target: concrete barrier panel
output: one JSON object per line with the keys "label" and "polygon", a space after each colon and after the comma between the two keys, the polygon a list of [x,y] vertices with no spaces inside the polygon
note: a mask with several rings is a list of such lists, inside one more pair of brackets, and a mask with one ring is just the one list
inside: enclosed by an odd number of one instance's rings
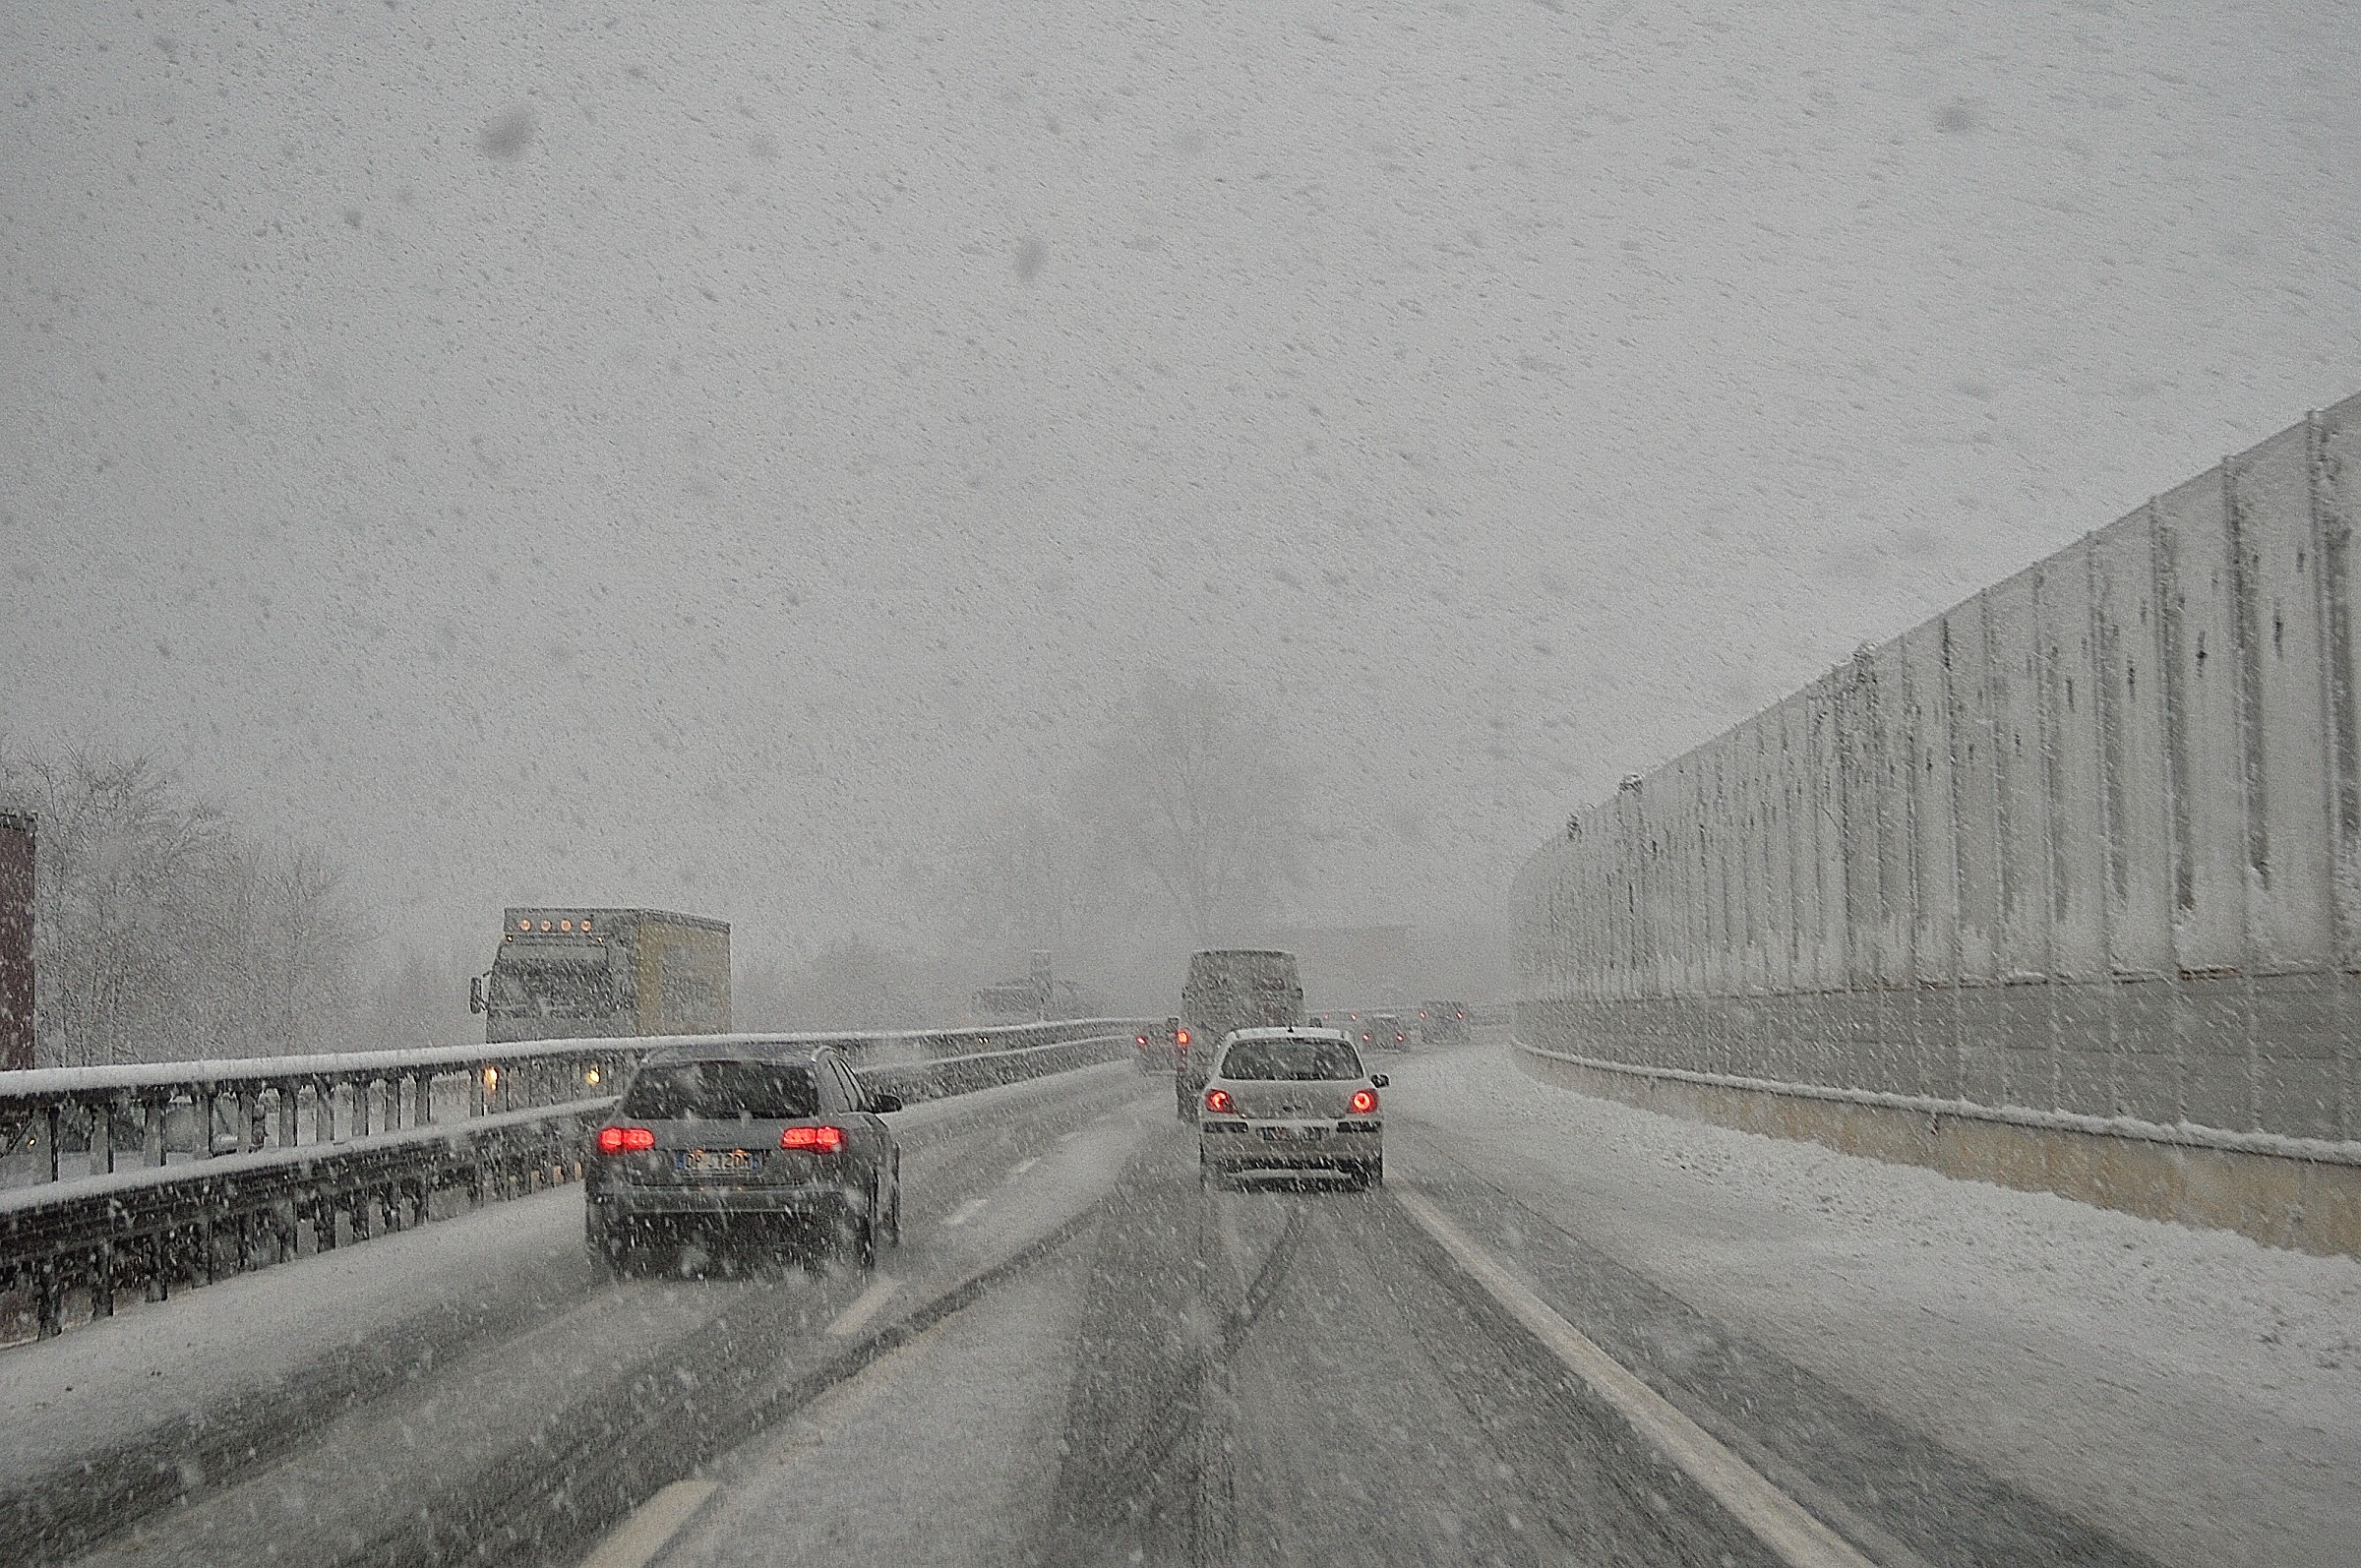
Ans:
{"label": "concrete barrier panel", "polygon": [[[1514,887],[1519,1027],[1568,1055],[1688,1076],[1652,1096],[1884,1147],[1902,1135],[1875,1111],[1828,1110],[1891,1097],[1949,1108],[1925,1145],[1932,1162],[2273,1236],[2350,1234],[2348,1177],[2317,1172],[2361,1164],[2361,397],[2281,433],[1822,679],[1581,814],[1520,871]],[[2320,1151],[2288,1166],[2247,1167],[2282,1144]],[[1754,1104],[1766,1084],[1787,1086],[1789,1103]],[[2122,1139],[2190,1153],[2124,1152]]]}
{"label": "concrete barrier panel", "polygon": [[1985,591],[1997,799],[1999,896],[1996,954],[2002,981],[2013,984],[2044,975],[2049,967],[2049,773],[2036,629],[2039,571],[2030,569]]}
{"label": "concrete barrier panel", "polygon": [[2101,663],[2102,810],[2107,850],[2105,920],[2111,971],[2124,977],[2164,977],[2178,972],[2172,938],[2174,850],[2166,704],[2169,684],[2161,653],[2157,549],[2151,510],[2144,508],[2101,530],[2090,540],[2096,598],[2095,617]]}
{"label": "concrete barrier panel", "polygon": [[2175,943],[2178,966],[2188,974],[2236,973],[2246,960],[2246,898],[2249,847],[2246,795],[2247,757],[2243,739],[2231,560],[2226,533],[2223,476],[2218,466],[2155,500],[2168,680],[2167,716],[2173,786],[2174,857],[2177,862]]}
{"label": "concrete barrier panel", "polygon": [[2309,524],[2313,433],[2307,424],[2282,433],[2228,463],[2230,542],[2250,781],[2249,968],[2259,973],[2319,970],[2329,963],[2332,947],[2330,716],[2325,673],[2324,604],[2317,526],[2291,525],[2298,518]]}

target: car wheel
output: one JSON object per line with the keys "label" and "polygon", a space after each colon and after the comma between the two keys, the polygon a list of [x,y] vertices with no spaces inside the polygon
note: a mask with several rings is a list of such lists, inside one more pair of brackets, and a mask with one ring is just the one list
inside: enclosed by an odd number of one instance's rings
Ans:
{"label": "car wheel", "polygon": [[842,1234],[842,1249],[850,1255],[862,1271],[867,1272],[875,1267],[881,1209],[878,1191],[874,1181],[868,1193],[868,1201],[861,1212],[850,1217]]}
{"label": "car wheel", "polygon": [[600,1281],[613,1281],[623,1272],[620,1246],[611,1226],[595,1206],[585,1205],[585,1252],[595,1275]]}

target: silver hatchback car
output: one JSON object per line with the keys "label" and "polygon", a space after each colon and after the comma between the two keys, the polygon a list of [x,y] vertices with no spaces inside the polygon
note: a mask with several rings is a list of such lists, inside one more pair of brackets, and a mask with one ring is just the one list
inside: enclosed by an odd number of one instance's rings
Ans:
{"label": "silver hatchback car", "polygon": [[1388,1084],[1387,1076],[1367,1072],[1349,1036],[1336,1030],[1291,1027],[1245,1029],[1227,1035],[1199,1102],[1200,1180],[1206,1187],[1242,1176],[1334,1172],[1363,1189],[1383,1181],[1383,1120],[1377,1092]]}

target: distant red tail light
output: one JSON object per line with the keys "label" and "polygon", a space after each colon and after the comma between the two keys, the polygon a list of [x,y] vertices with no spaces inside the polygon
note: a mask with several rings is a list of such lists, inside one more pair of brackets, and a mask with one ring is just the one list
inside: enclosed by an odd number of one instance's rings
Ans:
{"label": "distant red tail light", "polygon": [[1135,1037],[1137,1047],[1144,1050],[1149,1045],[1149,1037],[1145,1034],[1140,1034]]}
{"label": "distant red tail light", "polygon": [[1225,1089],[1213,1088],[1205,1095],[1204,1107],[1207,1112],[1215,1114],[1230,1114],[1234,1108],[1233,1098]]}
{"label": "distant red tail light", "polygon": [[609,1125],[600,1128],[596,1136],[596,1146],[601,1155],[610,1155],[650,1150],[655,1146],[655,1135],[652,1129],[642,1126],[621,1125]]}
{"label": "distant red tail light", "polygon": [[1373,1089],[1364,1088],[1356,1091],[1350,1100],[1350,1112],[1355,1115],[1369,1115],[1376,1111],[1379,1103],[1377,1095]]}
{"label": "distant red tail light", "polygon": [[823,1124],[815,1126],[805,1125],[790,1126],[782,1130],[779,1145],[782,1149],[830,1154],[841,1152],[845,1144],[845,1130],[839,1126]]}
{"label": "distant red tail light", "polygon": [[1191,1040],[1190,1032],[1184,1028],[1176,1031],[1175,1038],[1176,1047],[1179,1052],[1185,1054],[1190,1046]]}

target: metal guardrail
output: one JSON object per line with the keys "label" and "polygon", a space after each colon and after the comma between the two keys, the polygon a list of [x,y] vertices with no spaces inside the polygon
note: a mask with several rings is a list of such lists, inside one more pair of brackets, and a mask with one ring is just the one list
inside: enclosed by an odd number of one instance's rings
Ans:
{"label": "metal guardrail", "polygon": [[434,1217],[437,1194],[462,1193],[468,1207],[579,1177],[583,1135],[614,1104],[602,1090],[649,1052],[671,1044],[824,1043],[843,1049],[869,1083],[914,1100],[951,1095],[1129,1055],[1137,1020],[1074,1020],[980,1030],[635,1038],[0,1073],[0,1128],[18,1168],[0,1193],[0,1296],[29,1297],[38,1338],[61,1332],[71,1297],[87,1296],[91,1317],[110,1315],[126,1286],[159,1301],[172,1290],[414,1226]]}

